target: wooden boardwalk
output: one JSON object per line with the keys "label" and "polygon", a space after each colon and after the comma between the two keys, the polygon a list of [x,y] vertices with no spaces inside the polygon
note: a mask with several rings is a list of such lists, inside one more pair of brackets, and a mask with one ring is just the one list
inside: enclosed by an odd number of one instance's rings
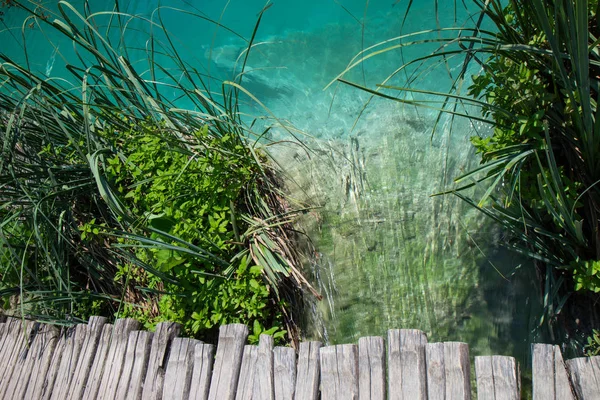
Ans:
{"label": "wooden boardwalk", "polygon": [[[218,347],[197,340],[179,337],[180,326],[172,323],[160,323],[154,333],[142,331],[138,322],[130,319],[119,320],[113,325],[107,324],[104,318],[92,317],[89,323],[60,331],[55,327],[11,318],[0,324],[0,399],[108,399],[281,400],[386,399],[400,400],[471,399],[474,392],[479,400],[520,399],[520,369],[514,358],[503,356],[481,356],[474,359],[476,392],[471,386],[471,361],[466,343],[429,343],[424,333],[417,330],[389,330],[386,339],[379,337],[362,337],[358,343],[324,347],[318,342],[301,343],[298,353],[292,348],[274,347],[272,337],[263,335],[258,346],[246,345],[248,328],[238,324],[221,326]],[[600,399],[600,357],[571,359],[565,363],[557,346],[536,344],[532,346],[533,382],[533,399],[540,400]]]}

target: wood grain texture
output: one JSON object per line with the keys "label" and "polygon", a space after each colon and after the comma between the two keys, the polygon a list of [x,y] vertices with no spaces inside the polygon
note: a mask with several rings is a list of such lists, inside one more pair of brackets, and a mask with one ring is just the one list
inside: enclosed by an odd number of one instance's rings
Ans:
{"label": "wood grain texture", "polygon": [[390,400],[426,400],[427,396],[426,377],[426,368],[425,347],[427,343],[427,339],[425,334],[418,330],[388,330],[388,394]]}
{"label": "wood grain texture", "polygon": [[72,380],[68,392],[68,399],[81,399],[90,374],[90,372],[98,346],[103,327],[107,323],[107,318],[94,316],[90,318],[86,332],[86,336],[83,343]]}
{"label": "wood grain texture", "polygon": [[181,332],[181,325],[169,322],[164,322],[157,325],[153,336],[147,370],[142,393],[142,399],[155,400],[160,400],[162,397],[164,378],[168,352],[171,342]]}
{"label": "wood grain texture", "polygon": [[513,357],[501,356],[480,356],[475,358],[475,366],[477,385],[478,400],[516,400],[520,399],[520,373],[518,364]]}
{"label": "wood grain texture", "polygon": [[48,372],[50,369],[52,361],[55,357],[54,353],[60,338],[60,331],[57,327],[50,326],[48,329],[47,334],[43,335],[43,340],[40,344],[40,348],[29,354],[35,361],[32,368],[30,382],[29,380],[23,399],[38,399],[42,398],[43,391],[48,385]]}
{"label": "wood grain texture", "polygon": [[58,365],[58,369],[52,390],[49,398],[53,400],[63,400],[68,398],[69,388],[76,371],[76,368],[83,343],[88,331],[88,326],[81,324],[71,329],[67,330],[68,333],[62,350],[62,356]]}
{"label": "wood grain texture", "polygon": [[143,383],[146,373],[152,340],[154,333],[145,331],[134,331],[129,334],[124,364],[116,393],[116,399],[120,399],[137,400],[141,399]]}
{"label": "wood grain texture", "polygon": [[574,397],[562,358],[559,347],[554,345],[540,344],[532,344],[532,368],[533,390],[533,400],[555,399],[574,400]]}
{"label": "wood grain texture", "polygon": [[318,400],[319,392],[320,366],[320,360],[319,351],[321,347],[321,342],[311,341],[313,342],[301,342],[299,348],[296,383],[294,398],[296,400]]}
{"label": "wood grain texture", "polygon": [[237,388],[237,392],[235,396],[235,400],[252,400],[254,384],[254,379],[256,371],[256,364],[258,357],[258,346],[247,345],[244,347]]}
{"label": "wood grain texture", "polygon": [[600,357],[596,356],[597,357],[585,357],[575,358],[567,361],[567,366],[570,372],[572,383],[578,399],[583,400],[600,399]]}
{"label": "wood grain texture", "polygon": [[296,354],[294,349],[286,347],[276,347],[273,351],[274,357],[274,388],[275,400],[293,400],[296,381]]}
{"label": "wood grain texture", "polygon": [[28,324],[26,335],[28,336],[24,339],[24,345],[19,353],[15,363],[10,367],[12,372],[0,389],[0,398],[7,399],[15,399],[19,398],[18,389],[19,384],[23,382],[26,385],[29,379],[31,371],[30,359],[29,354],[36,341],[39,331],[42,327],[41,323],[35,322]]}
{"label": "wood grain texture", "polygon": [[46,349],[50,346],[50,355],[53,350],[58,337],[59,330],[50,325],[41,325],[35,334],[24,365],[22,366],[22,370],[12,395],[13,399],[21,399],[36,398],[27,395],[29,387],[43,384],[43,380],[49,364],[49,357]]}
{"label": "wood grain texture", "polygon": [[323,347],[320,350],[321,380],[321,400],[354,400],[358,399],[359,393],[358,388],[359,384],[358,375],[358,349],[356,345],[342,345]]}
{"label": "wood grain texture", "polygon": [[427,384],[428,400],[442,399],[447,400],[471,400],[470,371],[470,363],[468,346],[466,343],[454,342],[447,342],[445,343],[435,343],[426,345]]}
{"label": "wood grain texture", "polygon": [[163,390],[163,400],[186,400],[189,398],[193,369],[195,346],[201,342],[195,339],[183,338],[174,338],[171,347],[166,369]]}
{"label": "wood grain texture", "polygon": [[13,324],[6,350],[5,355],[6,358],[3,361],[2,370],[0,370],[0,398],[7,398],[4,395],[10,385],[11,379],[14,374],[18,375],[20,371],[14,370],[18,363],[20,365],[26,356],[32,328],[34,323],[30,321],[17,320]]}
{"label": "wood grain texture", "polygon": [[268,335],[260,335],[257,354],[256,371],[254,379],[253,395],[253,399],[268,400],[274,400],[273,363],[273,351],[274,341],[272,336]]}
{"label": "wood grain texture", "polygon": [[235,397],[245,344],[248,334],[248,329],[245,325],[237,324],[232,324],[220,327],[219,338],[209,395],[209,400],[233,400]]}
{"label": "wood grain texture", "polygon": [[214,359],[215,345],[200,343],[195,345],[194,362],[190,392],[190,400],[207,400],[209,394],[212,369]]}
{"label": "wood grain texture", "polygon": [[[83,400],[96,400],[105,366],[106,358],[108,354],[110,347],[113,330],[113,324],[106,324],[102,326],[102,331],[94,358],[87,381],[84,387]],[[56,351],[60,351],[59,347]]]}
{"label": "wood grain texture", "polygon": [[359,365],[359,400],[386,400],[386,379],[385,356],[385,347],[384,338],[374,336],[360,338],[358,343]]}

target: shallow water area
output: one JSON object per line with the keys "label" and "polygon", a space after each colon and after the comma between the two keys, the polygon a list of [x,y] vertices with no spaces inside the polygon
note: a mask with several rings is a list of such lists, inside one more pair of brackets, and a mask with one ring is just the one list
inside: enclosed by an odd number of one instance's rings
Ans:
{"label": "shallow water area", "polygon": [[[499,232],[477,212],[453,196],[430,196],[451,187],[454,177],[478,164],[468,138],[475,134],[486,134],[486,127],[445,116],[437,121],[437,112],[387,100],[374,99],[367,93],[333,81],[362,50],[406,32],[423,31],[440,26],[463,26],[469,13],[453,1],[440,1],[436,11],[433,0],[414,1],[409,17],[404,21],[404,2],[315,0],[306,2],[274,1],[262,19],[240,83],[248,93],[243,95],[242,111],[255,132],[275,141],[299,137],[309,149],[290,143],[269,146],[273,155],[285,170],[293,196],[317,206],[300,221],[316,249],[306,268],[325,299],[307,311],[307,336],[332,344],[354,342],[361,336],[384,335],[388,328],[414,328],[426,331],[431,341],[453,340],[469,342],[473,354],[508,354],[527,360],[530,342],[541,339],[535,332],[538,295],[535,287],[528,286],[530,266],[525,265],[512,276],[513,267],[524,262],[498,246],[504,240]],[[164,23],[182,59],[209,77],[208,89],[219,92],[222,81],[238,79],[256,20],[265,3],[261,1],[174,1],[157,11],[157,1],[119,2],[127,34],[110,29],[110,35],[130,47],[129,56],[141,76],[151,79],[145,62],[151,37],[158,43],[167,39],[149,21]],[[76,59],[71,44],[53,36],[47,38],[36,26],[23,29],[32,67],[56,78],[67,76],[64,65]],[[405,60],[414,59],[437,48],[434,42],[386,52],[355,66],[343,78],[372,88],[385,81]],[[449,59],[448,64],[424,69],[428,72],[415,76],[420,88],[444,92],[452,85],[449,76],[460,66],[461,59]],[[2,52],[18,54],[23,40],[20,29],[2,31]],[[397,73],[387,84],[401,85],[416,69],[412,67]],[[7,12],[5,26],[19,26],[24,15]],[[163,94],[182,107],[192,106],[165,87]],[[94,11],[113,9],[113,1],[93,1]],[[169,57],[164,55],[164,69],[176,71]],[[108,16],[98,15],[99,24],[108,24]],[[166,80],[166,74],[159,73],[157,80]]]}

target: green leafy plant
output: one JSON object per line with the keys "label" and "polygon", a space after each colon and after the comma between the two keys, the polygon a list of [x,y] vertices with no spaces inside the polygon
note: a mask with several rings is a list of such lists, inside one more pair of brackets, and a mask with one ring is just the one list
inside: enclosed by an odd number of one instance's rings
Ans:
{"label": "green leafy plant", "polygon": [[[87,1],[81,8],[63,0],[57,4],[58,14],[36,2],[19,2],[18,6],[28,12],[36,28],[71,42],[75,58],[67,59],[62,79],[50,78],[0,52],[0,237],[2,285],[0,292],[11,313],[70,325],[93,314],[139,317],[148,328],[165,319],[182,322],[188,333],[210,340],[221,323],[241,322],[288,339],[298,337],[290,300],[296,299],[306,282],[302,276],[290,226],[295,212],[283,193],[273,164],[249,127],[242,122],[237,104],[243,74],[234,82],[221,82],[219,94],[209,90],[206,77],[181,59],[170,34],[162,24],[160,7],[150,20],[116,11],[93,14]],[[125,38],[132,18],[147,28],[151,46],[144,60],[131,60]],[[108,14],[116,35],[109,34],[110,29],[99,29]],[[250,50],[262,12],[252,37],[246,41]],[[164,87],[177,94],[166,97]]]}

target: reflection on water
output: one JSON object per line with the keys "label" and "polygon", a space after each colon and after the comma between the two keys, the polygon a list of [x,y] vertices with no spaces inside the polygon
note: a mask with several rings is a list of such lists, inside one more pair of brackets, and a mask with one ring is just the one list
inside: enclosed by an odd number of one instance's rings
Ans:
{"label": "reflection on water", "polygon": [[[317,250],[306,266],[325,299],[310,312],[306,335],[330,343],[353,342],[360,336],[384,333],[387,328],[417,328],[426,331],[432,340],[467,340],[475,354],[513,354],[524,360],[535,325],[535,315],[538,305],[536,289],[527,286],[529,265],[512,275],[513,267],[520,262],[498,246],[504,239],[481,215],[452,196],[430,197],[452,185],[452,178],[478,164],[468,139],[475,134],[486,134],[485,127],[446,118],[438,121],[435,113],[389,101],[371,100],[366,93],[338,84],[322,90],[364,48],[401,34],[404,4],[393,6],[388,2],[315,0],[302,2],[274,2],[265,17],[250,54],[242,81],[244,87],[264,103],[269,112],[245,95],[243,109],[247,120],[266,115],[253,127],[260,132],[270,126],[269,136],[274,140],[287,139],[292,131],[301,136],[311,151],[295,146],[272,146],[272,153],[287,172],[290,190],[298,198],[319,206],[299,221]],[[211,89],[220,90],[218,80],[238,78],[248,42],[215,25],[188,14],[184,15],[171,9],[178,6],[201,16],[219,20],[249,39],[255,18],[263,5],[263,1],[175,2],[162,10],[161,16],[184,60],[205,74],[214,76]],[[374,57],[347,74],[345,78],[370,86],[383,81],[404,61],[432,51],[434,43],[416,48],[397,50]],[[64,63],[73,60],[72,46],[50,35],[56,46],[48,46],[46,37],[37,30],[26,31],[32,66],[53,75],[64,74]],[[136,48],[129,53],[142,76],[149,78],[146,58],[151,34],[157,40],[166,38],[149,29],[147,20],[127,20],[128,33],[114,32],[115,37]],[[413,77],[414,68],[403,71],[388,83],[401,85],[410,75],[424,88],[442,91],[450,87],[449,75],[461,62],[450,59],[448,65],[427,69],[427,73]],[[405,21],[404,32],[429,29],[437,26],[431,0],[414,1],[412,17]],[[155,2],[120,1],[121,10],[158,21]],[[455,1],[439,1],[440,25],[461,25],[468,12],[454,13]],[[18,52],[15,37],[3,42],[2,52]],[[94,2],[95,10],[111,9],[112,1]],[[164,68],[171,69],[169,58],[164,56]],[[295,126],[295,130],[283,129],[283,125]]]}

